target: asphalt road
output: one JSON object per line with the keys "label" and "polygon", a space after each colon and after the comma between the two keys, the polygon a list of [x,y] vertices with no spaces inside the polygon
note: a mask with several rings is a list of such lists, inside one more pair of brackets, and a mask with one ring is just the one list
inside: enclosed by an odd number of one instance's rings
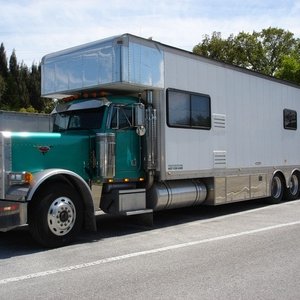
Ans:
{"label": "asphalt road", "polygon": [[211,299],[300,299],[300,200],[267,206],[260,201],[253,201],[217,207],[202,207],[168,211],[155,214],[153,228],[135,224],[134,219],[103,216],[97,217],[98,233],[82,233],[75,244],[62,248],[49,250],[41,248],[32,240],[26,227],[6,233],[0,233],[0,299]]}

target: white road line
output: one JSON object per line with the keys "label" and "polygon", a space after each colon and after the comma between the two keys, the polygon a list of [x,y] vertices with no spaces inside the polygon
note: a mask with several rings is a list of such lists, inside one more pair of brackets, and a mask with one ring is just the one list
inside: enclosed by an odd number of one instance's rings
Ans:
{"label": "white road line", "polygon": [[35,278],[43,277],[55,274],[81,269],[112,262],[117,261],[125,260],[130,258],[148,255],[182,248],[189,247],[201,244],[223,240],[262,232],[286,227],[291,226],[300,225],[300,221],[296,221],[294,222],[280,224],[242,232],[227,235],[211,238],[184,243],[154,249],[131,253],[123,255],[102,259],[95,261],[66,267],[35,273],[30,274],[16,277],[7,278],[0,280],[0,285],[27,280]]}
{"label": "white road line", "polygon": [[223,215],[207,219],[198,221],[198,222],[205,223],[213,221],[211,220],[217,221],[215,220],[220,220],[229,218],[237,216],[245,215],[260,211],[265,210],[275,209],[279,207],[284,206],[299,205],[300,201],[300,200],[295,200],[293,201],[289,201],[274,205],[268,205],[266,204],[265,206],[247,210],[239,212],[228,213],[228,214]]}

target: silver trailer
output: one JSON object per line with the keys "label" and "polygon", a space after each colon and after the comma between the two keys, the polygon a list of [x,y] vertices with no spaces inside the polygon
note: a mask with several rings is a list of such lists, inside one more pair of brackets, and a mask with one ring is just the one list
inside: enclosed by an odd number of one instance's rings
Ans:
{"label": "silver trailer", "polygon": [[44,132],[48,132],[52,131],[52,125],[51,116],[46,114],[32,113],[28,113],[8,111],[0,111],[0,131],[13,131]]}
{"label": "silver trailer", "polygon": [[114,94],[146,95],[144,101],[151,111],[145,124],[147,141],[144,152],[148,181],[146,188],[146,208],[157,210],[202,204],[215,205],[252,199],[269,197],[271,203],[279,203],[283,198],[294,199],[298,197],[300,192],[300,133],[297,122],[300,109],[300,90],[299,86],[257,73],[203,57],[152,40],[148,40],[128,34],[125,34],[48,55],[42,61],[42,93],[43,97],[60,98],[82,95],[86,93],[99,92]]}

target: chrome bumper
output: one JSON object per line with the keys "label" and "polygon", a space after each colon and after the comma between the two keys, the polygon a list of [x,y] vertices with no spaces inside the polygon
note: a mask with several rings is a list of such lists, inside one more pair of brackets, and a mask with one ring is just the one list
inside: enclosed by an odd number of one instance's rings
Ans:
{"label": "chrome bumper", "polygon": [[23,225],[27,223],[27,203],[22,202],[13,202],[4,200],[0,200],[0,231],[4,232],[12,229],[21,225]]}

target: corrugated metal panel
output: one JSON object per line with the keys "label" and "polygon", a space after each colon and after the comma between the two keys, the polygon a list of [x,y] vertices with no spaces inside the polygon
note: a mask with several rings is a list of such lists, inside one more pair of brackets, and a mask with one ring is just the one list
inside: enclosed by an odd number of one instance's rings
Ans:
{"label": "corrugated metal panel", "polygon": [[33,131],[40,132],[48,132],[52,131],[52,120],[50,115],[33,113],[24,113],[16,112],[0,111],[0,131],[24,131],[35,132]]}

